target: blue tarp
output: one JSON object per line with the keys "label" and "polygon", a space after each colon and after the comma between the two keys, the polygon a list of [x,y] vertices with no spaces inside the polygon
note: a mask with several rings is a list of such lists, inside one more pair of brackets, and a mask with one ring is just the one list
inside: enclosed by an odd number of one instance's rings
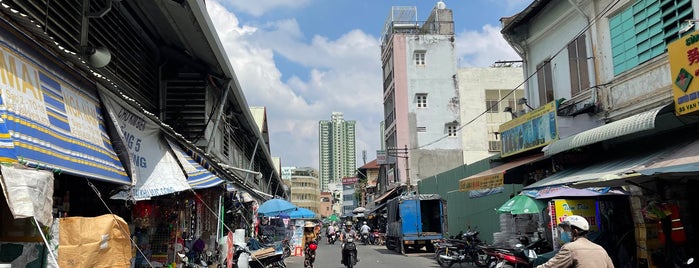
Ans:
{"label": "blue tarp", "polygon": [[198,163],[176,144],[168,139],[168,143],[174,152],[183,167],[187,177],[187,181],[193,189],[202,189],[212,187],[219,185],[224,182],[222,179],[203,167]]}
{"label": "blue tarp", "polygon": [[25,165],[53,171],[59,173],[63,172],[75,175],[122,184],[130,184],[131,182],[113,148],[107,133],[101,105],[95,91],[82,89],[45,67],[39,62],[32,60],[2,43],[0,47],[0,55],[5,60],[0,63],[14,62],[0,66],[4,71],[7,81],[0,90],[0,150],[0,162],[18,162]]}

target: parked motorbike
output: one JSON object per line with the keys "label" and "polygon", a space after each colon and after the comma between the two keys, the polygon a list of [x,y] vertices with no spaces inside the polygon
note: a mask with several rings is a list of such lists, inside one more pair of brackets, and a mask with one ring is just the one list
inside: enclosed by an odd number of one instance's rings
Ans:
{"label": "parked motorbike", "polygon": [[484,244],[478,237],[479,232],[475,231],[473,232],[468,232],[464,235],[462,240],[456,239],[445,240],[435,245],[435,250],[438,264],[443,267],[450,267],[454,264],[468,263],[472,263],[477,266],[484,267],[488,264],[488,254],[484,251],[482,247]]}
{"label": "parked motorbike", "polygon": [[371,233],[370,234],[369,240],[370,244],[374,245],[378,245],[380,244],[379,241],[380,234],[378,229],[373,229],[375,230]]}
{"label": "parked motorbike", "polygon": [[[552,251],[550,247],[545,239],[540,238],[533,242],[528,244],[517,244],[514,249],[500,248],[483,248],[484,252],[489,256],[488,261],[488,266],[491,267],[501,268],[524,267],[533,267],[534,260],[538,258],[538,254]],[[528,242],[529,240],[525,238],[520,238],[520,241],[524,243]]]}
{"label": "parked motorbike", "polygon": [[344,264],[346,268],[353,268],[356,264],[358,262],[356,245],[354,241],[354,238],[350,237],[351,238],[347,238],[342,250],[342,256],[344,261],[343,264]]}

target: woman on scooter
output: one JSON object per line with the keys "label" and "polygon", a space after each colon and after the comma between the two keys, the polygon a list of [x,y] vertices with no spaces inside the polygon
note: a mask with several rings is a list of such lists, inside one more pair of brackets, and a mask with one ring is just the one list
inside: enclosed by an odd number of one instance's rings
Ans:
{"label": "woman on scooter", "polygon": [[585,218],[576,215],[572,215],[567,217],[559,224],[559,228],[561,241],[565,243],[554,257],[542,265],[537,266],[537,268],[562,267],[578,267],[613,268],[614,266],[610,258],[604,248],[588,240],[585,236],[589,230],[589,223]]}
{"label": "woman on scooter", "polygon": [[308,221],[304,225],[302,245],[304,249],[305,260],[304,261],[304,267],[308,267],[312,268],[315,260],[315,255],[317,247],[317,234],[315,228],[316,225],[312,222]]}

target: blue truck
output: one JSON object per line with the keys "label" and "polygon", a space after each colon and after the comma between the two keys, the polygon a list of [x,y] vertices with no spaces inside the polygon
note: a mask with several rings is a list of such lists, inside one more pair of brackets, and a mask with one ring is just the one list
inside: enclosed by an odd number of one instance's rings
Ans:
{"label": "blue truck", "polygon": [[429,253],[434,251],[433,241],[442,239],[447,232],[446,217],[446,201],[436,194],[410,194],[396,197],[388,201],[386,206],[387,210],[387,225],[385,246],[390,250],[395,250],[403,255],[406,249],[420,249],[424,247]]}

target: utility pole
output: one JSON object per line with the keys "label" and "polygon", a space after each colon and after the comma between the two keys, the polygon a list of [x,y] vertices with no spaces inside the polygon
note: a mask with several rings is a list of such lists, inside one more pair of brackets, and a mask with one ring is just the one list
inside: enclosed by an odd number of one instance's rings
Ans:
{"label": "utility pole", "polygon": [[405,159],[405,167],[407,188],[408,192],[412,192],[412,186],[410,176],[410,170],[408,149],[407,145],[404,145],[404,148],[389,147],[387,151],[387,155],[399,158],[401,158]]}

